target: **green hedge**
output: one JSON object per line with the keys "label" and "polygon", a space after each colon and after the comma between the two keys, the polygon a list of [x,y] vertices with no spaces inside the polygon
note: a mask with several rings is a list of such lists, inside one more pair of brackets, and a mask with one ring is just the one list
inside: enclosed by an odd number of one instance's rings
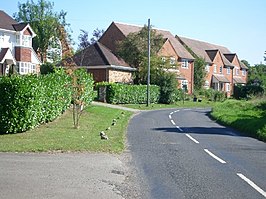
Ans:
{"label": "green hedge", "polygon": [[[39,76],[33,75],[18,76],[4,77],[0,79],[0,91],[1,95],[0,112],[0,133],[12,133],[23,132],[33,128],[42,123],[52,121],[64,112],[71,104],[72,95],[71,78],[63,71],[58,71],[52,74]],[[91,88],[87,89],[91,94],[91,99],[87,93],[86,100],[88,102],[92,100],[92,88],[93,80],[90,77],[88,82],[92,82],[92,83],[88,84]]]}
{"label": "green hedge", "polygon": [[[106,83],[101,83],[97,84],[98,88],[102,86],[106,86],[106,100],[108,103],[117,104],[143,104],[147,102],[147,86],[145,85],[128,85],[124,84]],[[160,95],[160,88],[159,86],[151,85],[150,88],[150,102],[153,103],[158,103]]]}

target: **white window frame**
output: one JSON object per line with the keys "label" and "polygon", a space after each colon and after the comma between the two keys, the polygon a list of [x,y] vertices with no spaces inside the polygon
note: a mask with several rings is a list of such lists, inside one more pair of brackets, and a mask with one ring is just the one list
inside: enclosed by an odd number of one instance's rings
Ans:
{"label": "white window frame", "polygon": [[219,71],[220,74],[224,73],[223,72],[223,66],[220,66]]}
{"label": "white window frame", "polygon": [[27,47],[31,47],[31,36],[27,35],[22,35],[22,46]]}
{"label": "white window frame", "polygon": [[205,70],[206,72],[210,72],[210,65],[208,64],[205,65]]}
{"label": "white window frame", "polygon": [[18,69],[20,74],[23,74],[36,73],[36,64],[35,64],[28,62],[19,62],[17,63],[18,65]]}
{"label": "white window frame", "polygon": [[165,57],[161,57],[163,63],[167,62],[166,61],[166,58]]}
{"label": "white window frame", "polygon": [[189,63],[187,59],[181,59],[182,64],[181,65],[182,68],[187,69],[189,68]]}
{"label": "white window frame", "polygon": [[217,73],[217,65],[215,64],[213,65],[214,69],[213,68],[214,73]]}
{"label": "white window frame", "polygon": [[210,86],[210,85],[209,81],[206,80],[204,84],[205,89],[206,88],[209,88]]}
{"label": "white window frame", "polygon": [[3,43],[4,43],[5,38],[3,37],[5,36],[3,32],[1,33],[0,34],[0,42]]}
{"label": "white window frame", "polygon": [[231,72],[231,71],[230,67],[227,67],[227,74],[230,74]]}
{"label": "white window frame", "polygon": [[176,63],[176,58],[174,57],[170,57],[170,63],[171,65],[175,65]]}
{"label": "white window frame", "polygon": [[230,83],[226,83],[226,92],[229,92],[230,90]]}
{"label": "white window frame", "polygon": [[246,76],[246,69],[242,69],[242,76]]}
{"label": "white window frame", "polygon": [[185,90],[185,85],[187,90],[188,90],[188,80],[181,80],[181,86],[182,90]]}

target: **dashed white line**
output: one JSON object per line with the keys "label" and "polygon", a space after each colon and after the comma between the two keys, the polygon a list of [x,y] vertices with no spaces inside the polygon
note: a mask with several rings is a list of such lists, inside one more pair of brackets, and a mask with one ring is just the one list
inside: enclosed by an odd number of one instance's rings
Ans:
{"label": "dashed white line", "polygon": [[180,111],[181,110],[177,110],[175,111],[173,112],[175,113]]}
{"label": "dashed white line", "polygon": [[207,149],[204,149],[204,151],[210,155],[212,157],[218,161],[223,164],[227,163],[226,162],[217,156],[215,155]]}
{"label": "dashed white line", "polygon": [[173,125],[176,125],[174,121],[172,119],[171,122]]}
{"label": "dashed white line", "polygon": [[189,134],[185,134],[186,136],[194,142],[198,144],[200,143],[190,135]]}
{"label": "dashed white line", "polygon": [[182,109],[185,111],[192,110],[190,109]]}
{"label": "dashed white line", "polygon": [[180,131],[183,132],[183,130],[178,126],[175,127]]}
{"label": "dashed white line", "polygon": [[172,119],[172,117],[173,116],[169,115],[169,119]]}
{"label": "dashed white line", "polygon": [[266,192],[259,187],[253,182],[242,174],[241,173],[237,173],[237,175],[251,186],[257,191],[265,197],[266,197]]}
{"label": "dashed white line", "polygon": [[171,112],[170,115],[171,115],[175,112]]}

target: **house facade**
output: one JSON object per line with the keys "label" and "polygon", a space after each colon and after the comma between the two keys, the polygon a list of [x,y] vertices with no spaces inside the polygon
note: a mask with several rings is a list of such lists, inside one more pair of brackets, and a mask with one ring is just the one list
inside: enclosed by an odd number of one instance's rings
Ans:
{"label": "house facade", "polygon": [[[193,93],[193,84],[194,58],[176,38],[169,31],[165,30],[158,29],[154,29],[156,33],[161,35],[164,39],[164,43],[158,53],[161,58],[166,61],[170,61],[170,64],[179,66],[168,69],[166,70],[175,74],[180,88],[186,89],[189,94]],[[144,27],[142,26],[126,24],[122,23],[112,22],[110,26],[107,29],[98,41],[107,47],[116,55],[118,48],[118,43],[123,40],[131,33],[135,33],[140,31]]]}
{"label": "house facade", "polygon": [[20,74],[39,73],[40,67],[40,62],[38,57],[32,47],[32,38],[36,36],[29,24],[25,23],[17,23],[16,21],[3,11],[0,10],[0,75],[7,75],[12,70],[16,70]]}
{"label": "house facade", "polygon": [[127,83],[133,83],[133,73],[137,70],[131,67],[122,59],[114,55],[111,50],[106,47],[102,44],[98,42],[95,43],[83,50],[76,54],[73,58],[75,65],[82,68],[86,68],[87,72],[92,74],[94,79],[95,83],[100,82],[106,82]]}
{"label": "house facade", "polygon": [[229,96],[233,94],[234,84],[246,84],[247,80],[247,72],[248,68],[240,61],[235,53],[231,53],[230,50],[225,47],[205,42],[187,38],[183,37],[176,36],[177,40],[178,40],[187,48],[191,49],[192,53],[196,57],[200,57],[204,59],[206,63],[206,67],[205,68],[206,72],[205,83],[204,87],[207,89],[212,88],[216,90],[225,92]]}

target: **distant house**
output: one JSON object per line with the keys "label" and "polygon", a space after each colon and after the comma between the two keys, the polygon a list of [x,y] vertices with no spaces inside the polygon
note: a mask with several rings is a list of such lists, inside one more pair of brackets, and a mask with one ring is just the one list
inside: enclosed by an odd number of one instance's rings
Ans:
{"label": "distant house", "polygon": [[76,65],[83,68],[86,68],[89,73],[93,74],[93,78],[96,83],[105,81],[106,82],[133,83],[133,78],[132,74],[137,70],[131,67],[122,59],[114,55],[111,50],[106,47],[102,44],[96,41],[96,43],[81,51],[74,56],[73,59]]}
{"label": "distant house", "polygon": [[206,63],[206,67],[205,67],[207,74],[204,87],[226,92],[229,97],[233,92],[234,84],[246,84],[247,80],[247,67],[240,61],[235,53],[232,53],[225,47],[205,42],[187,38],[183,37],[176,36],[177,39],[186,47],[192,50],[195,55],[204,59]]}
{"label": "distant house", "polygon": [[[169,31],[158,29],[154,29],[157,34],[161,34],[165,40],[163,45],[157,54],[163,58],[161,59],[169,60],[171,64],[176,64],[179,66],[178,69],[171,69],[171,72],[175,73],[178,81],[180,88],[186,88],[190,95],[193,91],[193,82],[194,58],[186,49]],[[144,26],[133,25],[121,23],[113,22],[111,24],[98,41],[109,48],[112,52],[117,53],[118,42],[123,40],[131,33],[135,33],[140,31]]]}
{"label": "distant house", "polygon": [[16,70],[20,74],[39,73],[40,67],[40,60],[35,52],[32,47],[32,38],[36,36],[34,32],[28,23],[18,23],[12,18],[7,14],[4,11],[0,10],[0,75],[7,75],[11,69]]}

